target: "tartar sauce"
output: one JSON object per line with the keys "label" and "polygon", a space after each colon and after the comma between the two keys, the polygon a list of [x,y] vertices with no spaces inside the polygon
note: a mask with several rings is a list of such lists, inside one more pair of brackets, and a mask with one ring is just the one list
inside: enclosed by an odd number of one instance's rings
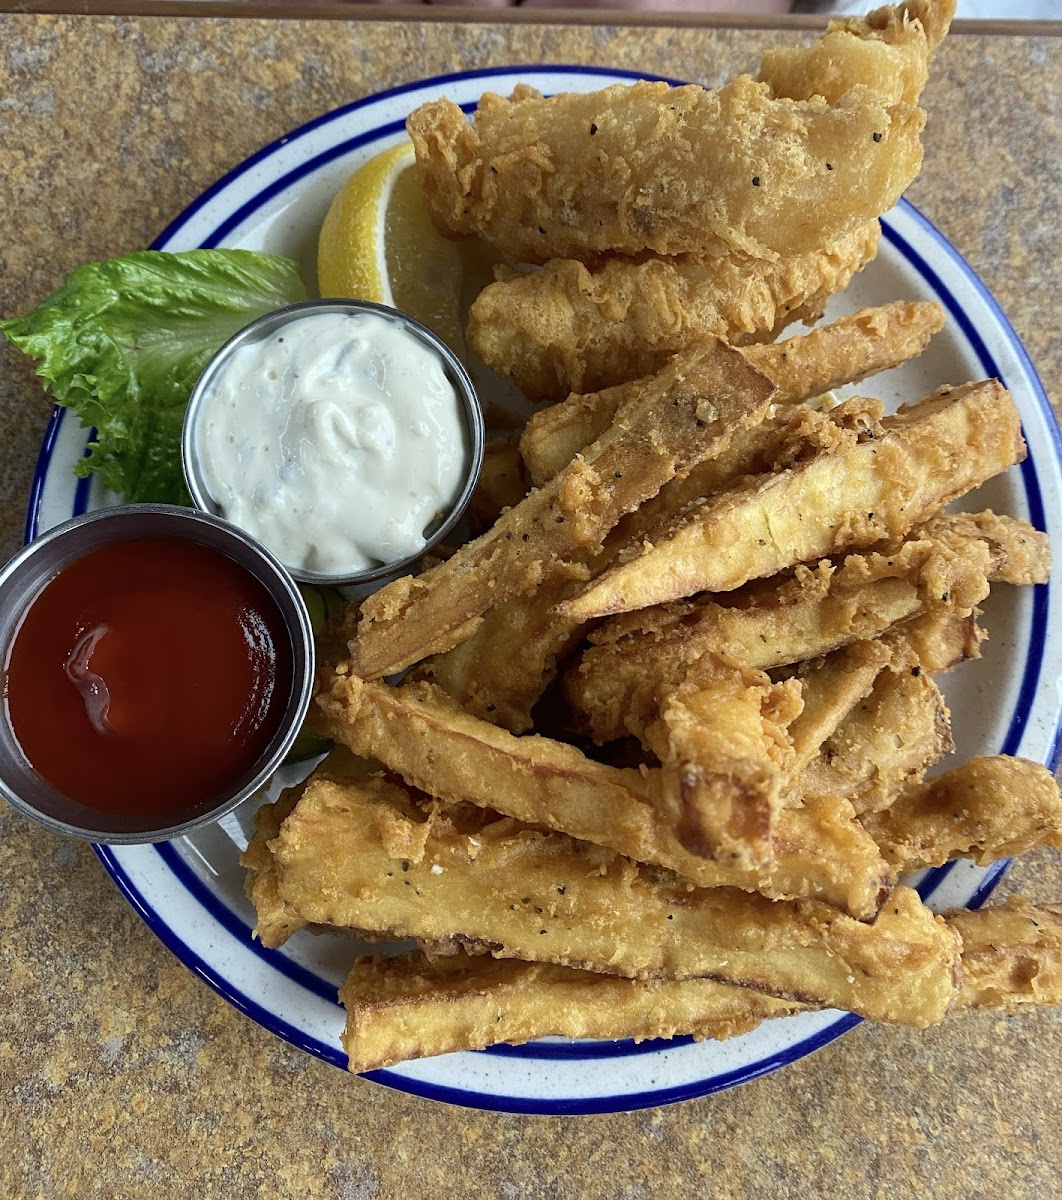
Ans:
{"label": "tartar sauce", "polygon": [[349,574],[414,555],[426,545],[425,529],[452,508],[462,490],[470,460],[469,437],[459,398],[437,353],[400,323],[372,313],[325,312],[295,318],[260,341],[239,346],[223,364],[202,399],[197,422],[197,448],[203,482],[222,515],[260,540],[290,568],[331,575]]}

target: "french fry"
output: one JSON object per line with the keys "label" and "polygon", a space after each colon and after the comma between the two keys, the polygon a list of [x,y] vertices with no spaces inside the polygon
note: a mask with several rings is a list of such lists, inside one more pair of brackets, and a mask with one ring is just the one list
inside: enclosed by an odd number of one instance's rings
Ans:
{"label": "french fry", "polygon": [[803,797],[814,795],[842,796],[851,801],[858,816],[887,808],[905,787],[920,780],[926,768],[954,750],[949,714],[944,698],[931,676],[917,664],[913,667],[887,668],[879,674],[868,697],[858,702],[832,735],[825,742],[820,753],[805,770],[796,786]]}
{"label": "french fry", "polygon": [[961,935],[963,946],[963,985],[957,1004],[960,1009],[989,1008],[1012,1008],[1028,1004],[1062,1004],[1062,905],[1037,906],[1020,897],[1010,897],[1004,904],[973,911],[958,912],[948,915],[949,924]]}
{"label": "french fry", "polygon": [[[816,901],[779,902],[727,888],[698,889],[595,846],[502,819],[460,829],[446,812],[418,813],[405,792],[379,779],[342,786],[326,780],[313,780],[271,844],[282,899],[307,921],[341,927],[371,926],[382,933],[432,942],[451,939],[506,957],[586,967],[633,978],[711,978],[745,985],[769,994],[848,1009],[878,1020],[925,1026],[941,1019],[958,991],[959,938],[908,889],[896,887],[873,923],[862,923]],[[406,852],[409,846],[424,847],[419,862]]]}
{"label": "french fry", "polygon": [[703,591],[726,592],[799,563],[880,541],[899,542],[913,526],[936,514],[945,505],[1026,456],[1017,411],[1008,393],[996,380],[941,391],[883,421],[884,434],[714,497],[682,516],[649,547],[592,581],[580,596],[559,606],[562,614],[587,619],[643,608]]}
{"label": "french fry", "polygon": [[[576,1038],[669,1038],[681,1035],[721,1040],[747,1033],[765,1020],[808,1010],[809,1006],[711,980],[628,980],[569,967],[462,955],[430,961],[418,951],[397,958],[362,958],[354,967],[339,993],[348,1013],[343,1039],[351,1071],[365,1071],[413,1058],[553,1036]],[[1062,906],[1036,906],[1017,896],[1002,904],[978,910],[946,913],[945,922],[961,936],[962,983],[954,1011],[1062,1004]]]}
{"label": "french fry", "polygon": [[306,923],[281,897],[278,890],[275,864],[268,844],[276,838],[284,821],[291,813],[304,790],[303,785],[285,790],[276,802],[260,806],[254,815],[254,833],[240,859],[241,865],[246,869],[245,892],[255,909],[258,918],[253,933],[266,948],[278,948],[294,933],[305,927]]}
{"label": "french fry", "polygon": [[700,1038],[728,1038],[746,1032],[765,1019],[801,1010],[800,1004],[706,979],[678,983],[662,980],[635,981],[556,965],[460,954],[430,961],[420,951],[400,956],[360,958],[339,991],[348,1016],[342,1038],[351,1072],[362,1072],[413,1059],[502,1043],[519,1043],[552,1034],[576,1038],[667,1038],[684,1033]]}
{"label": "french fry", "polygon": [[441,653],[471,634],[487,609],[511,596],[529,592],[547,581],[580,571],[621,516],[658,491],[667,480],[725,449],[735,432],[764,418],[774,387],[724,343],[706,343],[696,364],[667,368],[620,415],[603,437],[547,484],[504,513],[489,532],[458,550],[449,560],[415,578],[407,577],[389,584],[362,603],[358,637],[349,647],[354,670],[368,679],[397,672],[432,653]]}
{"label": "french fry", "polygon": [[879,845],[886,860],[901,872],[942,864],[956,857],[969,858],[982,866],[1044,845],[1062,849],[1062,797],[1050,771],[1040,764],[1016,757],[979,757],[904,792],[887,809],[862,816],[863,825]]}
{"label": "french fry", "polygon": [[575,747],[540,737],[515,737],[469,715],[445,695],[425,684],[391,687],[339,675],[330,693],[320,698],[327,734],[357,753],[371,753],[413,786],[449,802],[468,802],[532,825],[547,827],[616,851],[638,861],[658,864],[703,887],[725,886],[758,891],[777,898],[813,896],[864,919],[875,915],[891,877],[848,808],[826,805],[791,812],[775,830],[776,847],[767,867],[757,863],[758,844],[749,838],[743,813],[725,793],[719,798],[722,824],[733,815],[738,856],[709,860],[689,850],[679,838],[674,810],[682,801],[662,795],[670,783],[660,770],[614,768],[585,758]]}
{"label": "french fry", "polygon": [[[869,308],[778,343],[752,344],[740,348],[745,358],[776,385],[775,405],[797,405],[836,388],[895,367],[922,352],[944,323],[939,304],[898,301],[875,308]],[[551,478],[606,429],[622,406],[638,391],[641,380],[592,393],[573,396],[532,415],[520,438],[520,450],[533,483],[540,485]]]}
{"label": "french fry", "polygon": [[[770,588],[759,585],[720,603],[710,597],[690,602],[676,602],[613,618],[589,634],[592,645],[565,674],[566,697],[576,711],[587,716],[595,740],[606,741],[629,729],[655,688],[673,686],[703,654],[724,655],[749,667],[766,670],[822,656],[848,643],[869,639],[920,613],[943,607],[966,614],[988,594],[994,552],[973,518],[950,514],[911,534],[909,540],[890,551],[848,555],[838,564],[825,560],[813,566],[802,566]],[[1031,529],[1023,523],[995,517],[996,560],[1001,562],[1005,545],[1020,544]]]}
{"label": "french fry", "polygon": [[519,503],[530,489],[531,484],[519,450],[519,434],[487,441],[479,477],[465,513],[465,518],[473,532],[478,535],[492,526],[504,510]]}

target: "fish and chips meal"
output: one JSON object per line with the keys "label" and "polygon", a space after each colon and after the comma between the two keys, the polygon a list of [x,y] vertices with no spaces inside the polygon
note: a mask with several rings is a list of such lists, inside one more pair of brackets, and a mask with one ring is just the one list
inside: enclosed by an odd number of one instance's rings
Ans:
{"label": "fish and chips meal", "polygon": [[768,51],[758,72],[715,90],[646,82],[548,98],[521,84],[509,99],[485,94],[470,119],[448,99],[425,104],[407,120],[424,204],[441,234],[489,243],[504,261],[470,305],[466,339],[481,360],[540,407],[490,444],[468,521],[475,539],[440,552],[423,569],[346,606],[324,633],[313,727],[336,746],[303,783],[260,809],[244,860],[261,942],[275,948],[302,930],[343,930],[369,942],[412,939],[408,953],[360,956],[342,988],[350,1069],[361,1072],[416,1057],[555,1035],[577,1038],[734,1037],[770,1018],[826,1007],[920,1028],[962,1009],[1062,1002],[1062,909],[1016,899],[979,911],[933,913],[905,877],[960,857],[983,863],[1062,841],[1062,795],[1046,766],[990,755],[931,772],[955,748],[940,676],[981,655],[982,605],[992,588],[1044,584],[1051,566],[1047,536],[1013,516],[948,507],[1026,457],[1017,408],[999,380],[954,380],[890,413],[874,395],[874,376],[918,357],[945,323],[940,305],[898,299],[777,339],[796,320],[812,324],[878,250],[881,218],[919,172],[927,67],[953,16],[954,0],[911,0],[834,24],[809,48]]}
{"label": "fish and chips meal", "polygon": [[[925,1028],[965,1009],[1062,1003],[1062,908],[1015,899],[978,911],[932,912],[911,874],[964,858],[980,865],[1062,841],[1062,794],[1048,766],[999,754],[958,761],[942,676],[980,657],[989,592],[1045,584],[1052,566],[1048,535],[970,495],[1026,458],[1018,408],[999,379],[950,379],[891,410],[877,397],[876,377],[917,359],[946,324],[940,304],[899,298],[825,320],[825,308],[878,253],[882,218],[920,171],[928,67],[953,18],[956,0],[909,0],[831,25],[810,47],[767,51],[758,70],[714,90],[646,81],[548,97],[523,84],[508,98],[484,94],[471,118],[447,98],[424,104],[407,118],[408,141],[365,163],[338,194],[319,237],[320,285],[338,297],[403,308],[366,236],[395,205],[428,278],[436,339],[522,395],[524,421],[482,402],[491,438],[465,519],[468,541],[423,538],[425,515],[409,517],[406,546],[431,547],[421,570],[336,607],[321,598],[316,697],[302,744],[322,758],[304,781],[260,808],[243,861],[262,945],[332,930],[373,946],[407,940],[406,952],[360,955],[341,989],[350,1070],[540,1037],[725,1039],[787,1014],[838,1008],[875,1021]],[[142,252],[78,269],[56,296],[0,331],[36,359],[54,395],[96,430],[79,465],[128,499],[188,503],[178,453],[183,416],[203,367],[235,331],[304,297],[294,262],[244,251]],[[465,322],[433,281],[459,264],[461,244],[493,273],[464,294]],[[180,299],[182,323],[149,355],[125,355],[169,299]],[[301,515],[284,512],[296,562],[318,562]],[[328,409],[332,441],[355,444],[358,423]],[[366,516],[338,508],[340,552]],[[373,453],[390,437],[374,391],[362,408],[378,417]],[[296,350],[277,335],[273,381]],[[413,459],[399,452],[388,465],[403,487]],[[352,267],[332,254],[345,240],[364,257]],[[385,371],[366,344],[363,375]],[[392,478],[387,521],[402,507]],[[369,565],[403,558],[383,550]]]}

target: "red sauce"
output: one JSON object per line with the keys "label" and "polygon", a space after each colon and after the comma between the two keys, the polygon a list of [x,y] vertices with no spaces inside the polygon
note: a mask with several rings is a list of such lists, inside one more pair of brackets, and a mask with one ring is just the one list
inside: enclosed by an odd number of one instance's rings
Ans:
{"label": "red sauce", "polygon": [[257,760],[276,731],[288,701],[292,674],[290,643],[281,614],[265,588],[250,573],[219,552],[175,538],[129,540],[93,551],[64,569],[44,587],[27,612],[13,642],[3,682],[7,717],[27,761],[42,777],[69,798],[100,811],[134,817],[155,816],[159,825],[175,822],[224,798]]}

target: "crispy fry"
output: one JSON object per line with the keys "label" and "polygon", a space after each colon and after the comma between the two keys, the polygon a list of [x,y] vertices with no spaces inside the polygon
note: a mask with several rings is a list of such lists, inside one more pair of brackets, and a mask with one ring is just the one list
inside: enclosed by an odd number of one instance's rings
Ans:
{"label": "crispy fry", "polygon": [[998,756],[977,758],[908,790],[883,811],[865,815],[861,820],[889,862],[902,872],[925,866],[938,866],[956,857],[971,858],[981,866],[1041,846],[1062,847],[1062,796],[1048,768],[1024,759]]}
{"label": "crispy fry", "polygon": [[[722,1040],[749,1032],[764,1020],[804,1011],[809,1006],[711,980],[630,980],[569,967],[463,955],[430,961],[418,951],[396,958],[363,958],[352,970],[339,995],[348,1011],[343,1041],[352,1071],[365,1071],[413,1058],[552,1036],[575,1038],[668,1038],[681,1035]],[[1013,1008],[1027,1004],[1062,1004],[1062,906],[1037,906],[1013,896],[1003,904],[979,910],[947,913],[944,920],[962,938],[962,983],[955,1009]]]}
{"label": "crispy fry", "polygon": [[805,770],[798,786],[803,796],[825,794],[850,799],[858,816],[888,808],[900,791],[921,779],[926,768],[954,750],[948,709],[940,691],[929,674],[917,665],[898,669],[887,668],[880,673],[869,695],[857,704],[823,746],[821,753]]}
{"label": "crispy fry", "polygon": [[770,575],[795,564],[881,540],[899,541],[914,525],[936,514],[944,505],[1026,456],[1016,408],[1003,386],[994,380],[942,391],[883,420],[884,437],[865,440],[833,454],[826,454],[763,481],[755,480],[692,508],[661,534],[654,545],[590,583],[581,596],[560,606],[561,613],[586,619],[641,608],[705,591],[731,591],[749,580]]}
{"label": "crispy fry", "polygon": [[[726,886],[759,891],[779,899],[812,895],[861,917],[874,916],[890,878],[872,844],[855,826],[850,809],[826,805],[794,812],[775,830],[775,851],[771,863],[762,869],[733,858],[713,862],[689,851],[678,839],[660,771],[618,769],[587,759],[574,747],[539,737],[516,738],[470,716],[436,689],[424,684],[393,688],[348,676],[337,678],[331,693],[320,699],[328,734],[360,754],[369,750],[410,784],[450,802],[467,801],[534,825],[542,825],[603,846],[640,861],[659,864],[704,887]],[[731,802],[721,795],[722,821],[730,816]]]}
{"label": "crispy fry", "polygon": [[958,1002],[958,1008],[1010,1008],[1026,1004],[1062,1004],[1062,905],[1037,906],[1020,897],[1009,897],[1005,904],[979,910],[950,913],[947,921],[962,937],[963,985]]}
{"label": "crispy fry", "polygon": [[620,517],[656,493],[669,478],[725,450],[735,432],[764,418],[774,387],[729,346],[706,342],[696,362],[668,366],[627,406],[605,434],[555,478],[503,514],[489,532],[465,546],[444,563],[415,578],[407,577],[389,584],[362,603],[358,637],[349,647],[355,672],[371,679],[393,673],[433,653],[441,653],[471,635],[485,612],[495,604],[563,576],[586,571],[585,564]]}
{"label": "crispy fry", "polygon": [[764,53],[758,78],[769,85],[774,96],[799,100],[819,95],[834,103],[856,85],[863,85],[886,100],[916,104],[925,85],[932,53],[945,35],[954,15],[957,0],[910,0],[897,6],[877,9],[866,17],[854,17],[831,22],[827,33],[807,48],[780,48]]}
{"label": "crispy fry", "polygon": [[798,687],[790,683],[774,685],[768,676],[708,655],[701,658],[676,687],[656,697],[651,710],[655,719],[645,728],[628,725],[661,760],[662,797],[682,844],[709,859],[728,859],[762,865],[770,861],[773,825],[781,804],[781,789],[791,750],[786,728],[802,708]]}
{"label": "crispy fry", "polygon": [[406,122],[416,153],[416,171],[435,224],[450,235],[483,237],[515,262],[542,263],[555,258],[591,259],[605,252],[635,255],[647,249],[663,254],[737,251],[758,259],[806,253],[875,219],[894,204],[921,167],[924,112],[904,102],[884,103],[865,87],[854,87],[832,107],[819,98],[806,101],[771,99],[769,87],[744,75],[716,91],[641,81],[588,93],[565,93],[545,99],[522,96],[515,102],[490,93],[482,96],[471,124],[449,99],[421,105]]}
{"label": "crispy fry", "polygon": [[486,445],[482,468],[465,515],[472,531],[477,535],[489,528],[501,514],[503,510],[520,502],[530,489],[531,485],[519,449],[519,434],[490,441]]}
{"label": "crispy fry", "polygon": [[990,581],[1022,586],[1047,583],[1051,566],[1051,549],[1046,533],[1036,530],[1026,521],[985,510],[978,513],[945,513],[933,518],[923,526],[922,533],[928,536],[942,536],[951,539],[953,545],[970,538],[983,540],[988,547],[990,555]]}
{"label": "crispy fry", "polygon": [[557,965],[459,954],[431,961],[418,951],[401,956],[363,958],[356,963],[339,992],[348,1013],[342,1040],[351,1072],[367,1071],[410,1059],[504,1043],[520,1043],[552,1034],[576,1038],[666,1038],[681,1034],[724,1039],[747,1031],[764,1019],[799,1011],[800,1004],[706,979],[678,983],[661,980],[634,981]]}
{"label": "crispy fry", "polygon": [[278,948],[292,935],[307,924],[281,897],[278,890],[275,864],[268,844],[276,838],[285,819],[289,816],[305,788],[301,786],[286,789],[275,803],[261,805],[253,816],[255,831],[239,862],[246,869],[245,891],[256,911],[257,919],[253,934],[266,948]]}
{"label": "crispy fry", "polygon": [[[864,924],[812,900],[776,902],[728,888],[694,889],[606,851],[560,835],[521,827],[506,819],[485,824],[473,834],[455,827],[447,813],[420,816],[403,791],[379,780],[343,787],[324,780],[312,782],[272,845],[282,898],[306,920],[343,927],[370,924],[387,934],[486,946],[496,956],[582,966],[636,978],[709,978],[741,983],[767,993],[855,1011],[871,1018],[920,1026],[941,1019],[958,991],[958,937],[907,888],[896,888],[874,923]],[[405,846],[424,842],[424,858],[418,863],[406,857]],[[426,840],[417,826],[431,823]]]}
{"label": "crispy fry", "polygon": [[[829,298],[845,288],[853,276],[876,255],[881,229],[875,220],[846,235],[802,254],[767,262],[732,253],[713,258],[690,255],[633,262],[616,258],[587,266],[573,259],[555,259],[536,272],[503,274],[480,293],[469,310],[468,337],[478,356],[503,377],[510,377],[525,394],[536,399],[562,400],[571,392],[594,392],[659,371],[671,354],[689,349],[704,336],[719,336],[734,344],[772,338],[797,320],[817,320]],[[596,430],[572,448],[569,458],[600,435],[608,420],[596,419]]]}
{"label": "crispy fry", "polygon": [[[613,618],[589,635],[593,644],[565,674],[565,693],[574,710],[586,716],[595,740],[606,741],[630,730],[631,713],[639,721],[646,699],[656,688],[674,685],[703,654],[724,655],[752,668],[766,670],[821,656],[850,642],[866,640],[915,615],[941,606],[967,615],[988,593],[993,556],[975,521],[949,514],[931,527],[914,531],[909,540],[889,552],[848,555],[838,565],[825,560],[812,567],[802,566],[769,590],[756,586],[722,604],[712,599],[673,603]],[[1000,544],[1011,526],[1020,539],[1021,523],[998,525]]]}
{"label": "crispy fry", "polygon": [[[943,324],[943,311],[937,303],[897,302],[863,310],[782,342],[741,347],[743,355],[776,385],[775,405],[799,404],[844,384],[855,383],[919,355]],[[520,450],[533,482],[540,484],[553,476],[578,453],[597,438],[639,386],[637,381],[570,398],[533,414],[520,437]]]}

